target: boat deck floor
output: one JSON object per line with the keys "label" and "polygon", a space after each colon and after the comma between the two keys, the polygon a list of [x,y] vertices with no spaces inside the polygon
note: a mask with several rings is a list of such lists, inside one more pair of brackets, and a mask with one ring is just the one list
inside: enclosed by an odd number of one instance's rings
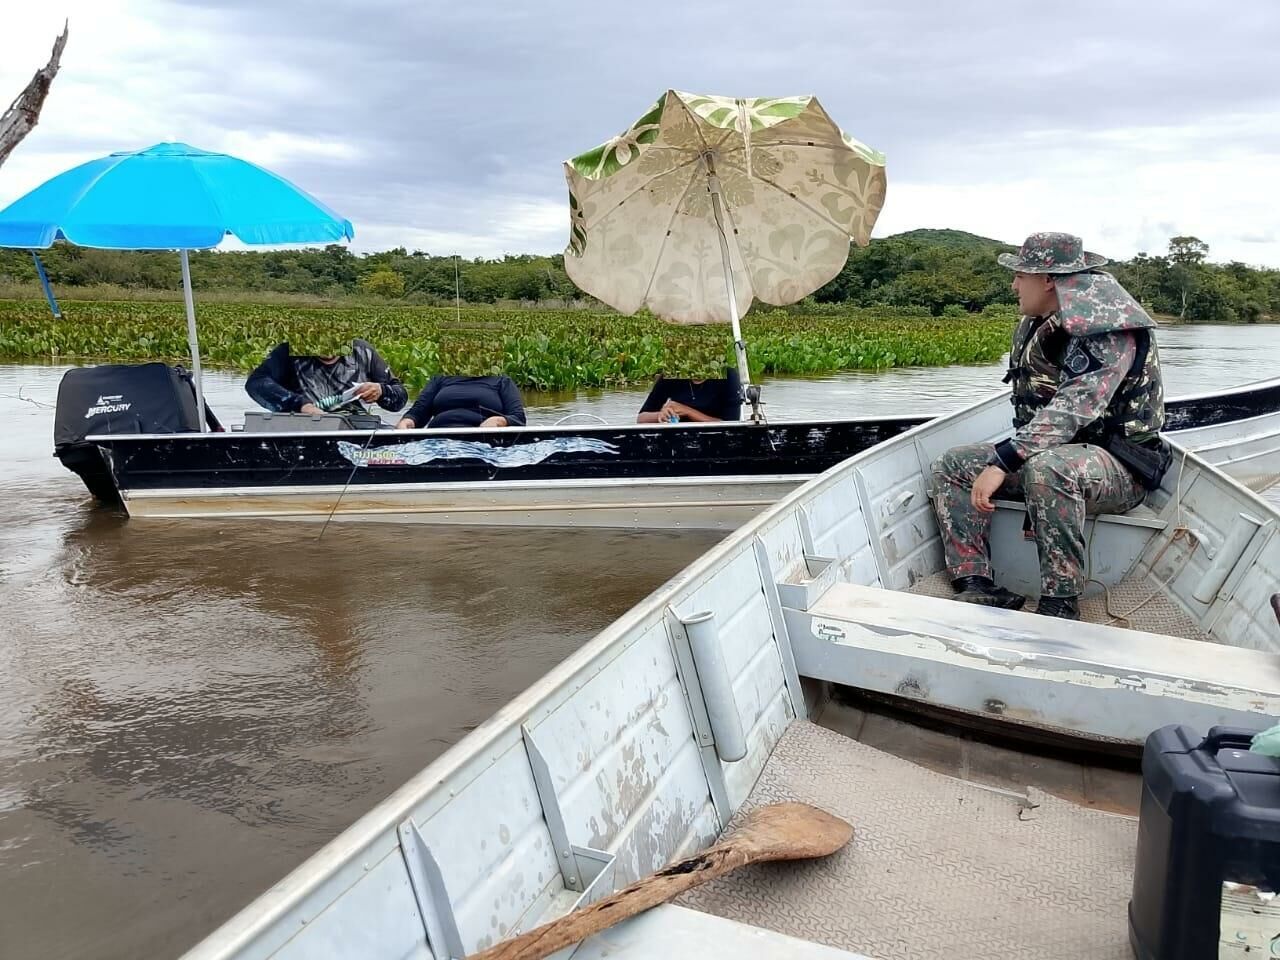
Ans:
{"label": "boat deck floor", "polygon": [[1255,493],[1262,494],[1280,482],[1280,474],[1265,474],[1267,475],[1251,476],[1245,477],[1241,481]]}
{"label": "boat deck floor", "polygon": [[[1131,577],[1108,589],[1106,593],[1081,600],[1082,619],[1089,622],[1208,642],[1216,642],[1201,630],[1198,625],[1149,579],[1144,577]],[[905,592],[950,599],[955,596],[949,575],[944,570],[918,582]],[[1036,600],[1029,600],[1024,610],[1035,611]]]}
{"label": "boat deck floor", "polygon": [[1137,819],[1078,804],[1028,785],[1020,795],[938,772],[811,722],[794,721],[784,734],[738,817],[759,805],[786,800],[805,801],[844,817],[855,827],[851,845],[826,860],[762,865],[716,880],[679,898],[679,904],[796,937],[886,960],[948,956],[996,958],[1130,958],[1125,911],[1131,890]]}
{"label": "boat deck floor", "polygon": [[1087,808],[1134,817],[1138,815],[1141,791],[1140,759],[1123,754],[1110,756],[1005,737],[996,740],[967,723],[964,717],[933,716],[916,712],[916,703],[876,697],[857,690],[832,686],[832,698],[825,699],[812,718],[815,723],[865,745],[942,774],[978,785],[1027,797],[1029,790],[1038,790]]}

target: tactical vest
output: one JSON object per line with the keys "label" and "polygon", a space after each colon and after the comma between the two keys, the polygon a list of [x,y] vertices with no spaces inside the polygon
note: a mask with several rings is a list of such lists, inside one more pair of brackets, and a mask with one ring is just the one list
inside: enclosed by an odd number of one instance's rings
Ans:
{"label": "tactical vest", "polygon": [[[1052,400],[1063,380],[1069,377],[1062,363],[1073,338],[1059,326],[1057,314],[1046,318],[1023,316],[1015,333],[1010,354],[1010,365],[1003,382],[1011,383],[1015,428],[1020,428],[1030,421],[1038,411]],[[1103,444],[1108,435],[1122,435],[1139,443],[1161,431],[1165,420],[1162,382],[1157,348],[1149,329],[1131,329],[1136,345],[1134,361],[1103,416],[1078,433],[1072,442]]]}

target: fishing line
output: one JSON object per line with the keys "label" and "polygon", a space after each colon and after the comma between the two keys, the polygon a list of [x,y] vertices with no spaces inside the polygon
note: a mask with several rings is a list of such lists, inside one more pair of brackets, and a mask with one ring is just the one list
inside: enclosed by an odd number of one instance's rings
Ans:
{"label": "fishing line", "polygon": [[321,540],[344,495],[360,464],[361,455],[367,451],[377,432],[377,428],[372,428],[369,437],[359,452],[353,459],[353,467],[320,531],[317,537],[317,543]]}
{"label": "fishing line", "polygon": [[0,398],[13,399],[24,401],[32,404],[40,408],[54,409],[55,405],[28,397],[22,395],[22,387],[19,387],[19,391],[17,395],[5,394],[0,394]]}

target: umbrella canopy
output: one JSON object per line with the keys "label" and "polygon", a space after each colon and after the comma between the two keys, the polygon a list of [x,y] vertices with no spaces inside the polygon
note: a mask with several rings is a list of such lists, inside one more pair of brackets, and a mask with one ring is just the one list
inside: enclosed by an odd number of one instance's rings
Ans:
{"label": "umbrella canopy", "polygon": [[843,133],[813,96],[737,99],[669,91],[625,133],[565,163],[571,210],[571,239],[564,259],[567,273],[581,289],[628,315],[645,306],[659,316],[682,323],[736,322],[757,298],[775,306],[795,302],[835,277],[846,263],[851,240],[865,246],[886,195],[884,156]]}
{"label": "umbrella canopy", "polygon": [[187,250],[215,247],[229,234],[248,244],[286,245],[334,242],[355,236],[351,223],[288,181],[256,165],[228,155],[201,150],[182,143],[162,143],[141,151],[116,153],[83,164],[59,174],[0,211],[0,247],[47,248],[59,237],[80,246],[115,249],[176,249],[180,251],[188,332],[200,424],[205,424],[199,353]]}
{"label": "umbrella canopy", "polygon": [[47,248],[60,237],[80,246],[119,249],[199,249],[215,247],[229,234],[248,244],[292,244],[333,242],[354,237],[351,223],[288,181],[256,165],[228,155],[201,150],[182,143],[161,143],[141,151],[117,153],[81,164],[54,177],[0,211],[0,247]]}

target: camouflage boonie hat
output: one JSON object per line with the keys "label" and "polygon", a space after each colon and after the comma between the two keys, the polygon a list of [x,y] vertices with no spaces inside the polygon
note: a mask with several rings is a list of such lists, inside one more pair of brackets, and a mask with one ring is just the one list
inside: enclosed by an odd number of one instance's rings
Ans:
{"label": "camouflage boonie hat", "polygon": [[1108,260],[1100,255],[1084,251],[1081,239],[1071,234],[1052,232],[1041,232],[1028,235],[1017,255],[1003,252],[997,258],[999,264],[1016,272],[1043,274],[1070,274],[1089,270],[1106,264]]}

